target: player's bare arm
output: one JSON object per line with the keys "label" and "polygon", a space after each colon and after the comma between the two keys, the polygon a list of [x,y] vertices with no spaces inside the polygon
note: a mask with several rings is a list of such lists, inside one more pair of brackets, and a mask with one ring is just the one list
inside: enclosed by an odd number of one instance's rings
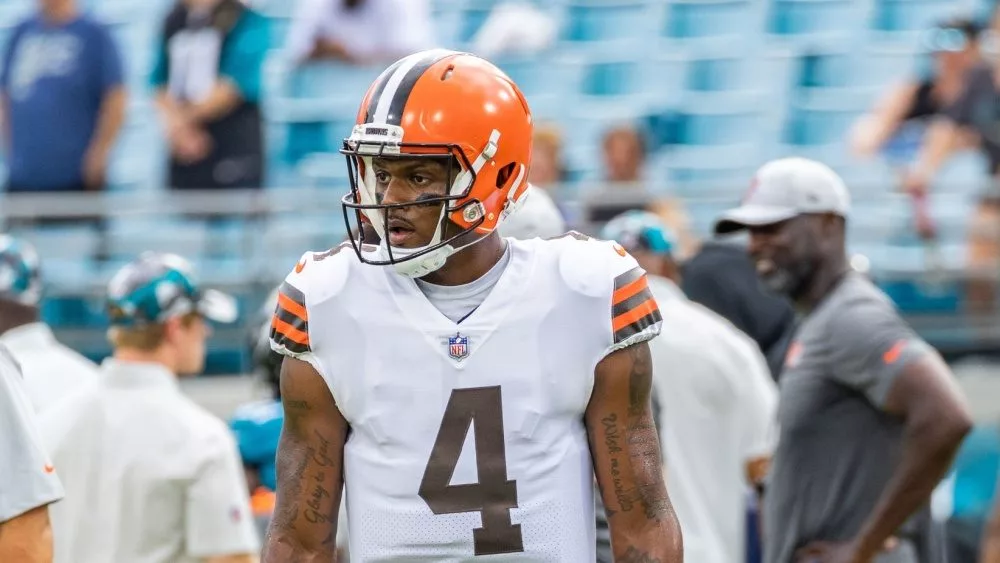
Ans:
{"label": "player's bare arm", "polygon": [[963,439],[972,427],[971,416],[963,398],[948,368],[936,354],[927,354],[907,365],[897,377],[889,391],[885,407],[888,412],[905,420],[902,459],[895,472],[855,541],[858,553],[867,561],[881,550],[887,539],[914,513],[928,500],[933,490],[947,471]]}
{"label": "player's bare arm", "polygon": [[307,362],[287,357],[283,361],[280,379],[281,396],[285,417],[277,452],[277,496],[273,519],[269,527],[263,550],[263,562],[268,563],[303,563],[335,561],[337,521],[343,482],[343,450],[349,427],[336,405],[327,385],[318,372]]}
{"label": "player's bare arm", "polygon": [[53,559],[53,545],[51,525],[47,506],[42,506],[31,510],[4,522],[0,523],[0,561],[17,561],[27,563],[51,563]]}
{"label": "player's bare arm", "polygon": [[683,561],[681,530],[672,507],[663,478],[658,435],[655,428],[650,401],[652,374],[650,351],[645,342],[610,353],[596,367],[593,392],[585,416],[595,472],[608,517],[613,553],[618,563],[678,563]]}

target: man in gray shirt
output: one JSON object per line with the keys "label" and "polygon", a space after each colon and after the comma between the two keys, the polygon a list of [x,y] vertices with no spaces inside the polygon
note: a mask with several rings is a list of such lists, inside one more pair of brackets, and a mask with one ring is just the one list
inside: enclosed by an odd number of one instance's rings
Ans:
{"label": "man in gray shirt", "polygon": [[841,179],[825,165],[798,157],[766,163],[757,173],[741,207],[727,212],[716,225],[717,234],[750,229],[749,252],[765,285],[790,297],[803,317],[790,345],[779,387],[779,440],[764,495],[764,563],[834,562],[853,563],[916,563],[915,546],[907,540],[905,522],[925,505],[973,422],[948,366],[901,319],[889,299],[865,277],[850,270],[845,249],[845,225],[851,199]]}
{"label": "man in gray shirt", "polygon": [[0,347],[0,561],[26,563],[48,563],[52,561],[52,536],[47,505],[64,497],[62,486],[40,442],[34,424],[34,413],[23,387],[20,370],[5,347]]}

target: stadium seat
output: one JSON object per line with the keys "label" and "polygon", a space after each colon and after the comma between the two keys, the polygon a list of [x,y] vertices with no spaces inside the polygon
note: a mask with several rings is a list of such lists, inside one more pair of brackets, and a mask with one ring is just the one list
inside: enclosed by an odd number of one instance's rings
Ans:
{"label": "stadium seat", "polygon": [[851,35],[853,30],[857,29],[862,6],[860,2],[849,0],[771,0],[771,15],[769,19],[769,33],[779,36],[808,36],[807,40],[814,40],[816,35],[827,34],[835,34],[846,37]]}
{"label": "stadium seat", "polygon": [[189,219],[165,219],[161,217],[115,218],[109,221],[107,229],[107,251],[110,258],[129,260],[145,251],[171,252],[192,259],[201,255],[207,248],[208,230],[204,221]]}
{"label": "stadium seat", "polygon": [[874,0],[873,16],[871,26],[874,30],[889,32],[898,32],[921,31],[929,28],[939,20],[949,16],[955,15],[955,2],[948,0]]}
{"label": "stadium seat", "polygon": [[765,3],[749,0],[667,0],[661,34],[665,38],[673,41],[692,42],[701,41],[729,42],[736,40],[741,45],[745,39],[759,35],[752,32],[758,11],[756,7]]}
{"label": "stadium seat", "polygon": [[634,45],[647,45],[655,35],[655,3],[648,0],[569,0],[565,10],[565,25],[563,31],[563,39],[568,42],[578,44],[599,43],[624,43]]}

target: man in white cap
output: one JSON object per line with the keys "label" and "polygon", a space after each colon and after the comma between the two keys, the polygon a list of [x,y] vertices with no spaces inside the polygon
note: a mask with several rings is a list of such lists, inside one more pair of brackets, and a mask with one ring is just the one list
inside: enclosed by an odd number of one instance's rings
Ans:
{"label": "man in white cap", "polygon": [[247,563],[255,561],[259,544],[249,504],[249,497],[235,441],[226,424],[184,396],[178,386],[177,377],[199,374],[204,366],[206,341],[211,331],[206,321],[231,322],[237,317],[235,301],[225,294],[197,287],[187,262],[172,254],[146,253],[124,267],[110,281],[108,296],[113,356],[102,364],[100,383],[70,397],[40,416],[40,431],[66,488],[66,499],[52,508],[57,563]]}
{"label": "man in white cap", "polygon": [[0,561],[16,561],[22,563],[51,563],[53,548],[48,506],[63,497],[62,485],[36,431],[34,410],[28,401],[19,368],[6,349],[0,346]]}
{"label": "man in white cap", "polygon": [[839,175],[821,163],[797,157],[771,161],[759,169],[741,206],[724,214],[715,229],[720,234],[748,228],[750,236],[749,251],[761,280],[772,289],[789,296],[803,317],[790,346],[779,388],[779,440],[764,495],[764,563],[816,562],[861,563],[915,563],[916,554],[907,520],[924,507],[972,424],[968,409],[950,371],[938,354],[904,323],[888,298],[864,276],[850,270],[845,247],[845,227],[850,205],[849,193]]}
{"label": "man in white cap", "polygon": [[39,258],[34,248],[24,241],[7,235],[0,235],[0,343],[8,349],[21,367],[26,393],[36,412],[40,413],[82,387],[95,383],[98,377],[97,366],[80,354],[57,341],[50,327],[40,319],[39,305],[42,298],[42,283]]}

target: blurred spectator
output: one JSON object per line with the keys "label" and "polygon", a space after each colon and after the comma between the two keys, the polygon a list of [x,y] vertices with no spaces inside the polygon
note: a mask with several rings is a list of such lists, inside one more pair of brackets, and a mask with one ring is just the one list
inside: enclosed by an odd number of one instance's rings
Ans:
{"label": "blurred spectator", "polygon": [[264,160],[262,121],[260,103],[263,62],[269,45],[269,31],[266,18],[243,5],[239,0],[180,0],[165,19],[157,58],[151,77],[152,84],[158,90],[156,99],[170,147],[169,186],[175,189],[257,188],[263,184]]}
{"label": "blurred spectator", "polygon": [[0,80],[4,120],[3,142],[6,146],[9,173],[7,190],[13,192],[66,191],[99,190],[105,188],[108,160],[125,116],[126,96],[123,82],[121,57],[109,31],[105,26],[78,11],[75,0],[38,0],[39,11],[14,27],[3,60],[3,70]]}
{"label": "blurred spectator", "polygon": [[178,387],[178,377],[197,375],[204,369],[206,342],[210,332],[208,321],[234,322],[237,312],[234,298],[195,286],[190,266],[179,256],[147,253],[122,268],[112,279],[107,292],[113,355],[102,364],[100,384],[70,397],[39,417],[40,432],[66,489],[66,499],[52,508],[57,562],[121,562],[164,563],[182,561],[252,563],[259,548],[235,442],[225,423],[189,400]]}
{"label": "blurred spectator", "polygon": [[954,462],[951,475],[939,485],[934,494],[935,518],[943,529],[943,549],[948,562],[976,561],[991,514],[991,500],[998,494],[996,488],[1000,458],[1000,425],[995,421],[977,423],[963,442]]}
{"label": "blurred spectator", "polygon": [[775,380],[779,378],[789,342],[795,327],[795,313],[789,301],[765,288],[759,281],[754,265],[748,256],[745,243],[727,238],[718,238],[704,241],[695,255],[682,265],[682,289],[691,300],[704,306],[723,317],[755,341],[765,356],[771,373]]}
{"label": "blurred spectator", "polygon": [[543,189],[549,190],[567,181],[567,172],[563,158],[562,145],[562,136],[557,126],[550,124],[540,124],[535,127],[532,148],[531,161],[528,179],[533,185]]}
{"label": "blurred spectator", "polygon": [[994,505],[991,518],[983,535],[983,540],[980,558],[980,563],[1000,563],[1000,472],[998,472],[997,481],[996,492],[994,496]]}
{"label": "blurred spectator", "polygon": [[755,175],[755,181],[739,207],[726,212],[714,227],[717,234],[745,230],[750,234],[749,250],[761,280],[775,291],[787,295],[803,315],[786,358],[780,387],[779,438],[764,498],[764,560],[768,563],[785,563],[791,560],[916,562],[922,534],[915,520],[945,473],[972,424],[970,412],[950,370],[938,354],[903,321],[889,299],[870,280],[851,270],[846,251],[846,224],[851,198],[840,176],[820,162],[799,158],[786,158],[765,163]]}
{"label": "blurred spectator", "polygon": [[678,286],[680,270],[671,255],[676,241],[665,225],[653,213],[632,211],[612,219],[601,232],[601,238],[619,242],[647,272],[650,287],[663,315],[663,333],[649,344],[654,368],[654,393],[658,400],[661,450],[664,457],[666,485],[684,533],[684,560],[702,563],[732,563],[744,560],[747,531],[746,527],[747,493],[762,486],[774,445],[777,398],[777,391],[764,359],[755,343],[719,316],[687,299]]}
{"label": "blurred spectator", "polygon": [[905,165],[914,157],[928,123],[956,101],[964,88],[966,72],[981,61],[978,42],[979,26],[971,20],[954,19],[942,23],[926,34],[925,46],[933,55],[934,67],[928,75],[921,77],[912,77],[889,90],[870,113],[858,120],[852,133],[851,142],[853,150],[860,156],[871,156],[884,150],[894,159]]}
{"label": "blurred spectator", "polygon": [[42,282],[39,271],[39,257],[32,246],[3,234],[0,238],[0,344],[6,347],[21,366],[28,396],[36,412],[41,413],[67,396],[86,386],[96,383],[98,375],[94,364],[76,352],[58,342],[49,326],[39,319],[39,305],[42,295]]}
{"label": "blurred spectator", "polygon": [[286,52],[292,62],[301,63],[310,60],[332,60],[355,64],[374,64],[393,61],[419,51],[434,47],[433,30],[428,0],[300,0],[287,35]]}
{"label": "blurred spectator", "polygon": [[488,58],[500,55],[533,55],[545,50],[555,42],[558,34],[558,22],[550,15],[529,2],[521,0],[512,0],[496,3],[486,20],[471,40],[472,50],[477,55]]}
{"label": "blurred spectator", "polygon": [[610,184],[633,184],[640,183],[643,179],[646,156],[646,144],[642,134],[637,128],[631,125],[620,125],[609,129],[605,132],[602,143],[602,150],[604,170],[604,181]]}
{"label": "blurred spectator", "polygon": [[21,371],[6,349],[0,346],[0,440],[0,561],[23,563],[51,563],[53,551],[52,531],[48,506],[64,497],[63,488],[36,429],[35,415],[22,386]]}
{"label": "blurred spectator", "polygon": [[[944,118],[936,120],[928,130],[919,153],[907,176],[905,185],[914,197],[917,213],[917,226],[923,236],[928,237],[934,236],[934,227],[926,201],[926,193],[936,173],[953,154],[969,145],[969,137],[973,138],[988,160],[989,173],[995,180],[1000,179],[1000,137],[997,126],[1000,120],[1000,77],[997,73],[1000,56],[991,52],[989,61],[974,66],[967,74],[961,95],[943,113]],[[997,228],[1000,223],[1000,193],[994,184],[982,195],[969,227],[967,265],[970,275],[966,290],[966,304],[973,311],[991,311],[995,306],[996,274],[1000,269],[1000,235]],[[1000,11],[995,11],[991,26],[993,35],[1000,31]]]}
{"label": "blurred spectator", "polygon": [[[585,224],[602,224],[617,215],[626,211],[638,209],[646,209],[654,200],[644,182],[644,167],[646,158],[644,137],[640,130],[630,124],[620,124],[608,128],[604,134],[602,144],[602,168],[599,182],[600,188],[585,197],[582,221]],[[581,225],[582,229],[586,230],[587,226]]]}

